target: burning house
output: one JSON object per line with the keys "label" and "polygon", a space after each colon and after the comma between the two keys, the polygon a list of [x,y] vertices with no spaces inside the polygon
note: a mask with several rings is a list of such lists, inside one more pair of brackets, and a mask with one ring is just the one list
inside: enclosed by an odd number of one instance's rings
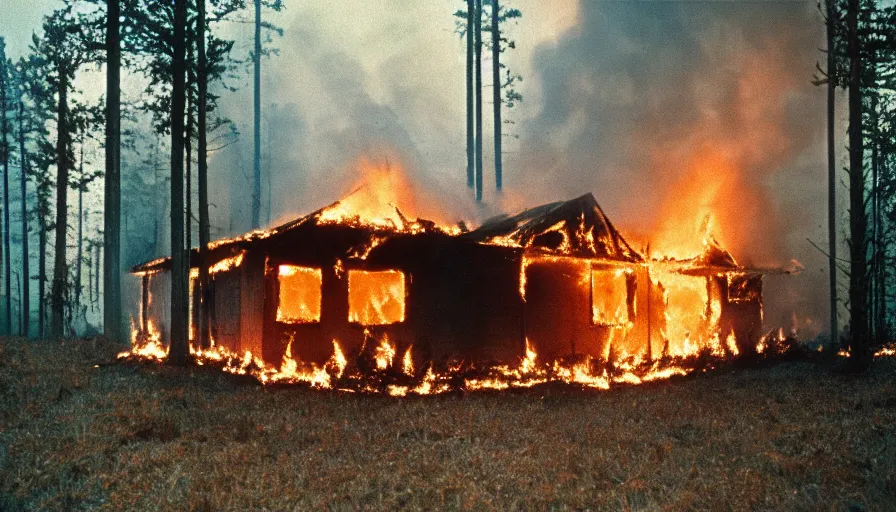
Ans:
{"label": "burning house", "polygon": [[[617,358],[621,355],[637,355],[646,359],[693,355],[706,348],[727,356],[754,351],[761,338],[763,270],[743,268],[710,237],[706,237],[703,253],[689,260],[655,259],[633,249],[609,220],[591,194],[529,209],[516,215],[493,218],[472,231],[461,226],[445,228],[423,219],[411,220],[394,206],[386,216],[372,220],[353,214],[349,202],[342,201],[272,229],[212,243],[209,251],[211,336],[216,346],[235,354],[249,353],[269,364],[288,360],[323,366],[336,357],[368,362],[381,368],[400,364],[407,370],[463,364],[510,365],[535,353],[544,361]],[[136,328],[143,338],[169,339],[170,257],[137,265],[131,271],[142,279],[142,297]],[[195,339],[198,320],[198,250],[190,253],[190,333]]]}

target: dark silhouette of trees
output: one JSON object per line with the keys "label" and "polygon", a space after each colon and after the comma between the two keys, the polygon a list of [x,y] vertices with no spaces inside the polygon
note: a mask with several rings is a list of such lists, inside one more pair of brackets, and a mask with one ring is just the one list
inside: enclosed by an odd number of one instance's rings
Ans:
{"label": "dark silhouette of trees", "polygon": [[[893,316],[893,297],[886,284],[895,277],[893,248],[896,243],[896,184],[894,161],[896,150],[893,143],[896,106],[890,97],[896,86],[896,8],[868,0],[830,0],[825,10],[828,33],[828,62],[822,79],[816,79],[815,83],[828,85],[829,244],[831,265],[849,276],[848,301],[849,319],[846,341],[850,354],[850,367],[858,371],[868,366],[872,359],[872,347],[888,339],[892,330]],[[834,166],[834,87],[847,89],[849,126],[848,133],[849,253],[848,270],[837,257],[836,242],[835,179],[831,172]],[[830,275],[832,319],[831,328],[833,338],[838,336],[836,314],[836,274]]]}
{"label": "dark silhouette of trees", "polygon": [[[25,142],[24,147],[31,147],[27,153],[22,149],[24,156],[23,168],[27,169],[27,175],[35,184],[35,200],[32,205],[31,214],[38,222],[38,316],[37,329],[39,338],[46,335],[47,307],[46,285],[48,280],[46,267],[47,243],[47,234],[56,228],[52,218],[51,200],[55,185],[50,169],[56,163],[56,151],[47,125],[55,117],[56,101],[53,88],[44,75],[45,64],[39,56],[33,53],[18,63],[18,72],[21,83],[22,97],[26,100],[23,115],[23,125],[20,129],[20,139]],[[27,227],[23,225],[23,230],[27,231]],[[23,250],[28,249],[25,243]]]}
{"label": "dark silhouette of trees", "polygon": [[56,207],[54,267],[51,295],[51,332],[54,337],[64,336],[64,317],[66,289],[68,281],[68,267],[66,259],[67,239],[68,190],[69,174],[72,160],[71,149],[72,125],[70,117],[70,95],[72,91],[72,83],[79,69],[85,64],[97,61],[100,47],[95,41],[103,40],[88,32],[97,24],[81,13],[76,13],[69,4],[45,18],[42,38],[34,38],[32,50],[41,59],[44,75],[54,90],[56,101]]}
{"label": "dark silhouette of trees", "polygon": [[10,126],[7,116],[8,111],[11,110],[9,70],[10,65],[5,53],[5,41],[0,37],[0,163],[2,163],[3,180],[2,231],[2,249],[0,253],[4,256],[3,261],[5,288],[5,313],[3,334],[8,335],[12,334],[11,321],[10,261],[9,254],[9,197],[8,193],[9,179],[9,167],[10,153],[9,148]]}

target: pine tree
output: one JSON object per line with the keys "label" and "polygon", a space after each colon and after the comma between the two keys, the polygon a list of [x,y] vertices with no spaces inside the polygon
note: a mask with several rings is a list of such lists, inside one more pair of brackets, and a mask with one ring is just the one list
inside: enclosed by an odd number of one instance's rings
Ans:
{"label": "pine tree", "polygon": [[70,117],[70,97],[75,76],[82,65],[99,60],[97,40],[102,40],[87,31],[97,23],[86,18],[84,14],[75,12],[70,4],[55,11],[44,20],[42,38],[35,37],[32,50],[42,61],[46,78],[54,90],[56,101],[56,209],[54,266],[51,296],[51,330],[54,337],[64,336],[66,287],[68,283],[68,265],[66,260],[67,238],[68,190],[69,173],[72,160],[70,149],[73,126]]}
{"label": "pine tree", "polygon": [[9,240],[9,193],[8,195],[10,154],[9,147],[10,127],[7,116],[9,110],[11,110],[9,75],[9,62],[5,53],[5,41],[0,37],[0,164],[2,164],[3,178],[3,194],[2,241],[3,269],[3,277],[5,284],[5,313],[3,334],[8,335],[12,334],[11,323],[12,318],[11,309]]}
{"label": "pine tree", "polygon": [[[491,39],[493,83],[494,138],[495,160],[495,180],[497,192],[501,192],[503,185],[503,156],[502,152],[503,140],[503,134],[502,107],[506,104],[510,107],[523,98],[512,87],[514,82],[521,79],[520,75],[512,74],[501,61],[500,56],[508,48],[515,48],[515,42],[504,37],[500,26],[509,20],[514,20],[523,16],[519,9],[509,9],[501,6],[499,0],[489,0],[491,4]],[[506,82],[501,82],[501,70],[506,71]]]}

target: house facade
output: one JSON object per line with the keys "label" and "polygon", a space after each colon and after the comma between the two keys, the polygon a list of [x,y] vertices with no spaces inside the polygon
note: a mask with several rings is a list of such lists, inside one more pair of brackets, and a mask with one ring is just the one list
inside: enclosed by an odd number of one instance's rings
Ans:
{"label": "house facade", "polygon": [[[240,354],[248,351],[270,363],[279,362],[289,346],[295,359],[322,365],[332,355],[334,340],[348,356],[375,349],[372,341],[387,338],[400,355],[411,349],[415,365],[498,364],[520,361],[529,343],[543,361],[582,357],[607,358],[617,354],[641,355],[651,358],[681,354],[720,340],[725,351],[744,353],[755,349],[762,331],[762,272],[739,267],[730,255],[714,244],[692,261],[649,260],[630,247],[590,195],[492,219],[473,231],[449,231],[422,220],[385,224],[367,224],[356,218],[329,219],[326,208],[273,229],[213,243],[210,250],[212,336],[216,344]],[[138,330],[167,341],[170,322],[170,258],[164,258],[133,267],[132,272],[143,280]],[[198,322],[197,250],[190,253],[192,299],[189,314],[192,337]]]}

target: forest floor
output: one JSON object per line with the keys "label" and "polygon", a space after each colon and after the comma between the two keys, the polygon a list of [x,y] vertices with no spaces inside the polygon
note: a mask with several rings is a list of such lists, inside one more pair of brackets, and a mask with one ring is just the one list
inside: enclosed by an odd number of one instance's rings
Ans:
{"label": "forest floor", "polygon": [[269,387],[206,367],[176,368],[147,363],[116,363],[114,355],[121,347],[95,340],[29,342],[0,338],[0,510],[71,510],[101,508],[121,510],[198,510],[513,509],[679,510],[683,509],[896,510],[896,358],[879,358],[867,373],[855,377],[839,372],[837,362],[785,362],[752,369],[734,368],[709,374],[597,392],[558,384],[511,392],[480,392],[430,397],[363,396],[295,387]]}

